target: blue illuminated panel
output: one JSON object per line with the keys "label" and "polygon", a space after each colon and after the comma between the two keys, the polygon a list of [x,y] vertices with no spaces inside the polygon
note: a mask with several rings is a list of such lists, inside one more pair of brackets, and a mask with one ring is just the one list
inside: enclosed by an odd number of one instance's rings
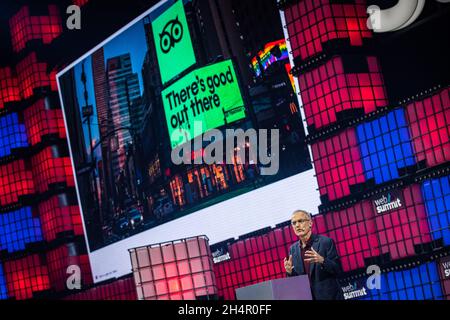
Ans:
{"label": "blue illuminated panel", "polygon": [[446,246],[450,245],[450,175],[439,179],[427,180],[422,184],[422,189],[426,206],[430,229],[433,239],[436,240],[442,238]]}
{"label": "blue illuminated panel", "polygon": [[0,300],[3,300],[8,298],[7,294],[7,290],[6,283],[4,276],[2,265],[0,263]]}
{"label": "blue illuminated panel", "polygon": [[439,277],[439,272],[435,262],[429,262],[414,268],[386,273],[381,273],[381,289],[367,290],[367,295],[366,295],[357,299],[359,300],[443,300],[443,295]]}
{"label": "blue illuminated panel", "polygon": [[378,119],[357,126],[357,134],[360,145],[361,155],[363,159],[364,170],[366,179],[375,179],[375,183],[379,184],[399,178],[399,169],[416,164],[415,159],[407,123],[403,109],[397,109]]}
{"label": "blue illuminated panel", "polygon": [[18,115],[16,113],[12,113],[0,118],[0,158],[11,154],[11,149],[28,146],[26,130],[24,125],[19,123]]}
{"label": "blue illuminated panel", "polygon": [[16,211],[0,214],[0,250],[6,250],[10,252],[20,251],[25,249],[26,244],[44,240],[43,239],[39,218],[34,218],[30,207],[25,207]]}

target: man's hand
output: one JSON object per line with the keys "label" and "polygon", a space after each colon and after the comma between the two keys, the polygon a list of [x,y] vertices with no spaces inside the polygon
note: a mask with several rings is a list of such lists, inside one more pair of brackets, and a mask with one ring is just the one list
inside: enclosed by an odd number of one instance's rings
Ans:
{"label": "man's hand", "polygon": [[284,267],[287,273],[290,274],[291,274],[293,269],[292,254],[291,256],[290,254],[289,259],[284,258]]}
{"label": "man's hand", "polygon": [[311,250],[306,251],[305,254],[305,261],[309,263],[318,263],[322,264],[324,262],[324,258],[321,256],[311,247]]}

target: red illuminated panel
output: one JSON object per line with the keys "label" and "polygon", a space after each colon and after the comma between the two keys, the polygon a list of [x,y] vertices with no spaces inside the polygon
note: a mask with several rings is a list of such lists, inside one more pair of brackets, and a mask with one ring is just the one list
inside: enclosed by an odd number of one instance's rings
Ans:
{"label": "red illuminated panel", "polygon": [[200,297],[213,296],[217,293],[216,283],[214,275],[212,259],[207,238],[203,237],[195,237],[188,239],[145,247],[130,250],[131,259],[138,297],[139,300],[194,300]]}
{"label": "red illuminated panel", "polygon": [[382,77],[376,57],[367,57],[366,60],[369,73],[346,73],[341,56],[334,58],[311,71],[305,73],[299,76],[299,83],[301,95],[304,106],[305,114],[308,126],[313,126],[317,129],[336,122],[338,114],[344,111],[348,111],[354,109],[363,109],[365,114],[375,111],[377,107],[382,107],[387,105],[387,99]]}
{"label": "red illuminated panel", "polygon": [[49,16],[30,16],[29,7],[27,6],[22,7],[9,21],[12,43],[13,49],[16,53],[25,48],[27,42],[34,39],[42,39],[43,44],[49,44],[62,33],[62,23],[57,6],[53,5],[48,6]]}
{"label": "red illuminated panel", "polygon": [[90,1],[88,0],[72,0],[72,3],[79,6],[82,6],[88,3]]}
{"label": "red illuminated panel", "polygon": [[312,233],[314,234],[325,235],[326,231],[327,233],[327,228],[325,218],[323,215],[317,215],[312,217],[313,222],[312,229]]}
{"label": "red illuminated panel", "polygon": [[4,107],[4,103],[15,101],[19,101],[20,99],[19,89],[18,82],[17,78],[13,76],[10,67],[6,67],[4,68],[0,68],[0,109]]}
{"label": "red illuminated panel", "polygon": [[235,300],[235,289],[244,286],[245,283],[250,283],[250,277],[248,260],[245,255],[246,255],[245,248],[242,241],[232,244],[227,248],[230,254],[231,260],[220,263],[215,265],[214,268],[218,290],[218,294],[226,300]]}
{"label": "red illuminated panel", "polygon": [[304,60],[319,53],[323,50],[322,46],[325,42],[336,39],[349,39],[350,46],[361,46],[363,43],[363,38],[372,38],[372,33],[367,27],[367,22],[368,16],[366,12],[367,5],[365,0],[346,1],[354,3],[338,4],[330,4],[331,0],[303,0],[291,5],[285,9],[285,18],[292,50],[294,58],[300,58]]}
{"label": "red illuminated panel", "polygon": [[77,246],[73,243],[69,243],[58,248],[47,252],[47,262],[50,280],[53,289],[60,291],[68,290],[66,282],[70,274],[74,274],[72,269],[68,274],[68,266],[78,266],[81,272],[80,277],[81,285],[88,285],[92,283],[92,279],[88,256],[87,254],[79,254]]}
{"label": "red illuminated panel", "polygon": [[[283,257],[281,260],[275,261],[265,264],[261,264],[261,257],[255,256],[255,253],[251,257],[252,265],[254,265],[254,271],[249,265],[250,258],[240,256],[236,257],[236,253],[235,248],[229,248],[232,261],[226,261],[214,266],[219,295],[226,300],[235,300],[235,290],[238,288],[257,283],[259,277],[261,281],[283,277],[284,273],[282,270],[283,267],[282,262],[286,254],[285,248],[278,247],[271,255],[269,254],[270,259],[276,260],[276,257]],[[258,275],[257,272],[262,272],[262,275]],[[259,259],[254,262],[253,259]]]}
{"label": "red illuminated panel", "polygon": [[273,233],[269,233],[267,234],[245,240],[244,243],[247,254],[249,269],[244,271],[244,276],[249,273],[250,277],[250,282],[247,284],[253,284],[277,278],[283,275],[283,266],[281,262],[286,255],[286,250],[277,250]]}
{"label": "red illuminated panel", "polygon": [[232,281],[233,277],[230,272],[232,269],[232,265],[234,265],[234,261],[226,261],[214,266],[214,270],[218,289],[218,295],[225,300],[235,300],[235,295],[233,287],[233,283]]}
{"label": "red illuminated panel", "polygon": [[[381,253],[390,253],[392,260],[414,255],[415,254],[414,245],[426,243],[432,241],[427,219],[426,211],[419,185],[413,185],[404,189],[400,193],[404,199],[400,199],[401,207],[378,214],[376,212],[376,224],[379,237]],[[395,196],[391,196],[389,201],[394,202],[397,200]]]}
{"label": "red illuminated panel", "polygon": [[129,278],[117,280],[111,283],[96,286],[88,290],[68,296],[64,300],[137,300],[137,296],[136,289],[133,277],[127,277]]}
{"label": "red illuminated panel", "polygon": [[71,204],[66,193],[51,197],[47,200],[40,202],[38,206],[42,229],[44,237],[48,242],[56,239],[58,234],[64,232],[71,231],[76,235],[83,235],[82,223],[79,208],[76,204]]}
{"label": "red illuminated panel", "polygon": [[357,141],[355,130],[354,128],[349,128],[344,131],[328,139],[316,142],[312,144],[312,153],[320,192],[321,196],[327,195],[330,201],[350,195],[350,186],[365,182],[365,178],[363,172],[363,167]]}
{"label": "red illuminated panel", "polygon": [[50,109],[48,100],[44,99],[40,99],[24,111],[25,125],[30,142],[33,146],[41,141],[41,137],[48,134],[57,134],[61,138],[66,138],[66,133],[61,109]]}
{"label": "red illuminated panel", "polygon": [[407,115],[413,142],[418,161],[426,161],[427,168],[450,161],[450,140],[449,142],[450,132],[449,126],[450,120],[450,88],[447,88],[427,99],[410,104],[406,107]]}
{"label": "red illuminated panel", "polygon": [[8,290],[8,294],[10,297],[14,297],[19,300],[28,299],[33,298],[33,292],[43,291],[49,289],[50,286],[47,267],[41,260],[40,256],[35,254],[19,259],[5,262],[4,267],[5,277]]}
{"label": "red illuminated panel", "polygon": [[34,193],[35,191],[33,180],[32,172],[26,169],[25,162],[22,160],[19,160],[0,166],[0,205],[4,206],[8,204],[14,203],[18,201],[19,196],[30,194]]}
{"label": "red illuminated panel", "polygon": [[[243,281],[235,284],[234,289],[245,286],[268,280],[269,273],[267,271],[267,266],[264,274],[263,269],[265,260],[263,255],[265,252],[263,245],[263,236],[260,236],[244,240],[240,240],[232,246],[238,246],[239,253],[239,261],[235,261],[235,270],[238,276],[236,280],[238,280],[242,277]],[[278,269],[278,276],[281,272],[281,267],[279,261],[277,261]],[[240,268],[242,264],[243,268]]]}
{"label": "red illuminated panel", "polygon": [[334,240],[339,255],[341,260],[342,267],[344,272],[365,267],[364,259],[366,258],[379,256],[380,254],[378,239],[376,232],[375,217],[374,213],[372,209],[372,204],[368,201],[362,201],[354,206],[338,211],[326,213],[324,217],[327,226],[328,236]]}
{"label": "red illuminated panel", "polygon": [[39,87],[48,86],[52,86],[52,82],[47,72],[47,67],[46,63],[42,63],[37,61],[36,54],[33,52],[17,64],[16,69],[18,76],[20,90],[23,98],[27,98],[33,95],[33,89]]}
{"label": "red illuminated panel", "polygon": [[47,191],[49,184],[61,182],[66,182],[68,186],[74,186],[74,182],[73,173],[69,157],[60,157],[59,150],[57,147],[47,147],[37,154],[33,156],[31,160],[34,180],[35,180],[37,191],[41,193]]}
{"label": "red illuminated panel", "polygon": [[58,87],[57,83],[56,76],[58,72],[55,68],[54,70],[51,71],[49,75],[50,77],[50,82],[51,90],[54,91],[58,91]]}

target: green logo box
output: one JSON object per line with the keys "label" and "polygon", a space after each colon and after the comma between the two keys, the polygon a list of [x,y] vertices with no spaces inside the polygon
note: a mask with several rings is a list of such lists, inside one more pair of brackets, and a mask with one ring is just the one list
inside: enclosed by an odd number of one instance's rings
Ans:
{"label": "green logo box", "polygon": [[156,19],[152,24],[154,38],[159,67],[161,75],[162,83],[165,84],[172,79],[178,74],[182,72],[196,63],[196,59],[187,22],[182,0],[179,0]]}
{"label": "green logo box", "polygon": [[[233,64],[231,60],[224,61],[200,68],[191,72],[164,90],[162,94],[163,103],[172,149],[212,129],[226,125],[242,119],[246,117],[244,104]],[[177,130],[182,133],[189,133],[181,137],[174,137],[172,134]],[[194,132],[194,122],[201,122],[202,126],[202,130],[196,129]]]}

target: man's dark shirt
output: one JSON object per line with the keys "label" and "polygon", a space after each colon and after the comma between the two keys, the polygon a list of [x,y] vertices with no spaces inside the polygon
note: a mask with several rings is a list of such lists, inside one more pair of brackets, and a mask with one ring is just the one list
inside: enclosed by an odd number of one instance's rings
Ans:
{"label": "man's dark shirt", "polygon": [[306,251],[312,251],[311,248],[312,241],[311,240],[312,237],[310,237],[307,241],[305,246],[303,249],[302,244],[301,240],[300,242],[299,240],[299,244],[302,258],[302,260],[305,272],[309,277],[310,275],[310,263],[309,263],[304,260],[308,258],[305,255]]}

